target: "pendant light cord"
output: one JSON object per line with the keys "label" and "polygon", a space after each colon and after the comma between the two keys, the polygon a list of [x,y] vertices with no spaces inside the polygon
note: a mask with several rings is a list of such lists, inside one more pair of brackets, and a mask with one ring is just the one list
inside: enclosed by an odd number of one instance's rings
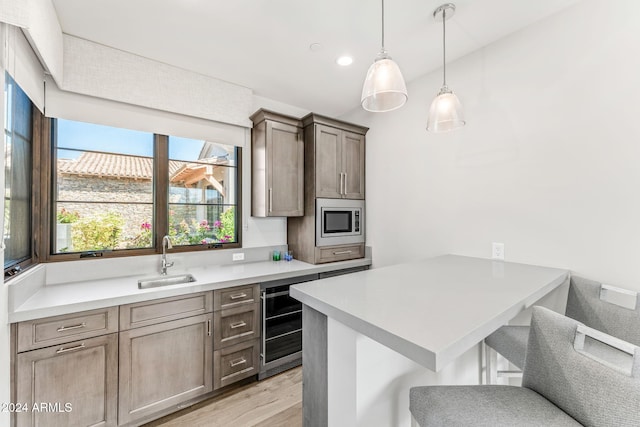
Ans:
{"label": "pendant light cord", "polygon": [[445,25],[446,19],[446,9],[445,7],[442,11],[443,27],[443,86],[446,86],[446,27],[446,23]]}
{"label": "pendant light cord", "polygon": [[382,33],[382,51],[385,51],[385,42],[384,29],[385,25],[384,20],[384,0],[382,0],[382,20],[381,18],[382,24],[382,30],[381,35]]}

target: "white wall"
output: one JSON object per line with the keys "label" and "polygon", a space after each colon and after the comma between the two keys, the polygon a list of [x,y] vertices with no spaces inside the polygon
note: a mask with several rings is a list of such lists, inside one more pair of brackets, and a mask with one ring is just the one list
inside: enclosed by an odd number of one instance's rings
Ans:
{"label": "white wall", "polygon": [[374,114],[356,110],[343,118],[371,127],[367,137],[367,242],[374,247],[374,265],[380,266],[441,253],[490,257],[492,242],[504,242],[506,260],[569,268],[579,275],[640,290],[640,190],[640,121],[637,116],[640,87],[639,29],[640,3],[630,0],[617,0],[613,8],[607,1],[587,0],[448,65],[448,82],[466,107],[467,127],[449,134],[432,134],[425,131],[427,110],[442,81],[441,69],[408,84],[409,102],[397,112]]}

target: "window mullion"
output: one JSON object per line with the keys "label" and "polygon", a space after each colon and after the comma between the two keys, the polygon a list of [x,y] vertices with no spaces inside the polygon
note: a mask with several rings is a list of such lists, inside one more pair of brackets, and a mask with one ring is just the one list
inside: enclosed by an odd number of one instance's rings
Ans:
{"label": "window mullion", "polygon": [[49,251],[50,235],[48,226],[50,219],[49,177],[50,153],[50,121],[42,115],[38,109],[34,107],[33,112],[34,125],[33,130],[33,161],[32,192],[33,198],[32,202],[33,216],[32,220],[33,252],[34,263],[46,261],[49,256]]}
{"label": "window mullion", "polygon": [[169,182],[168,138],[166,135],[154,135],[154,175],[153,179],[154,183],[154,247],[157,252],[161,252],[162,240],[163,236],[168,235],[168,204]]}

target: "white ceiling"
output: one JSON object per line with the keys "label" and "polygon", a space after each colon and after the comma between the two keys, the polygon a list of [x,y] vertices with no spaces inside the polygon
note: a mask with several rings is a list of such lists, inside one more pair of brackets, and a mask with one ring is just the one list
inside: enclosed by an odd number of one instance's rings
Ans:
{"label": "white ceiling", "polygon": [[[338,116],[358,106],[366,72],[380,48],[381,28],[381,2],[374,0],[53,0],[63,32],[72,35],[251,88],[255,94],[330,116]],[[580,0],[458,0],[456,14],[447,24],[447,61],[456,59],[573,4]],[[433,19],[432,12],[443,0],[386,0],[385,5],[385,34],[387,51],[400,66],[407,83],[442,66],[442,25]],[[354,57],[351,67],[340,67],[334,62],[338,56],[346,53]],[[320,51],[312,52],[309,47],[313,42],[322,44]]]}

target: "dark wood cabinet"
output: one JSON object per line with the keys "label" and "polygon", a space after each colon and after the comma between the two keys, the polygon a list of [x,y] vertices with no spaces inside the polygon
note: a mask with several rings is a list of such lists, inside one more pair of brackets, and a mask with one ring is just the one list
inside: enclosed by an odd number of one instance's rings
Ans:
{"label": "dark wood cabinet", "polygon": [[253,122],[252,143],[252,215],[259,217],[281,217],[302,216],[304,212],[304,144],[301,121],[292,117],[261,109],[250,117]]}

